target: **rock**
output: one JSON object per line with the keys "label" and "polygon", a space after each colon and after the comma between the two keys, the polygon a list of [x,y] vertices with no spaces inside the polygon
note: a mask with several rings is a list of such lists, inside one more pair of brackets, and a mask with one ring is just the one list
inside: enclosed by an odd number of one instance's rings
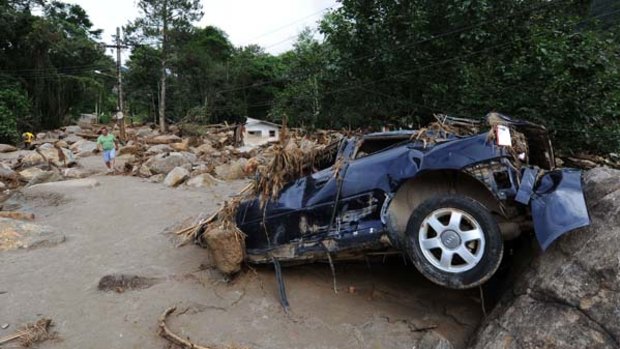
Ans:
{"label": "rock", "polygon": [[1,163],[0,164],[0,179],[3,179],[4,181],[11,182],[16,182],[20,180],[20,175],[10,168]]}
{"label": "rock", "polygon": [[153,157],[146,161],[144,165],[146,165],[152,174],[167,174],[171,171],[176,167],[183,167],[187,169],[187,170],[191,169],[191,164],[182,153],[169,153],[159,154]]}
{"label": "rock", "polygon": [[60,140],[56,142],[55,145],[59,147],[65,148],[69,148],[69,144],[64,140]]}
{"label": "rock", "polygon": [[181,152],[185,152],[189,151],[189,139],[185,139],[181,142],[174,143],[170,143],[171,148],[172,148],[176,151]]}
{"label": "rock", "polygon": [[63,169],[62,174],[65,178],[76,179],[88,177],[92,175],[93,171],[86,170],[78,168],[66,168],[68,169]]}
{"label": "rock", "polygon": [[175,135],[159,135],[161,136],[156,136],[147,140],[147,143],[154,144],[165,144],[176,143],[181,142],[181,138]]}
{"label": "rock", "polygon": [[228,180],[242,179],[246,176],[244,171],[247,161],[245,158],[241,158],[235,161],[232,161],[229,163],[216,166],[215,171],[218,177]]}
{"label": "rock", "polygon": [[4,153],[16,151],[17,149],[16,147],[11,145],[5,144],[0,144],[0,153]]}
{"label": "rock", "polygon": [[173,170],[168,173],[164,180],[164,185],[168,186],[169,187],[175,187],[182,183],[184,181],[189,177],[189,171],[186,169],[182,167],[175,167]]}
{"label": "rock", "polygon": [[70,150],[79,155],[85,155],[90,154],[92,155],[94,150],[98,148],[96,142],[85,140],[83,139],[77,142],[76,142],[70,146]]}
{"label": "rock", "polygon": [[71,134],[62,139],[64,141],[70,145],[85,139],[74,134]]}
{"label": "rock", "polygon": [[143,148],[139,145],[133,144],[131,145],[127,145],[120,148],[118,154],[120,156],[127,154],[136,155],[140,153],[142,149]]}
{"label": "rock", "polygon": [[[53,162],[52,163],[56,166],[60,167],[65,165],[69,166],[76,163],[73,153],[67,149],[61,147],[61,150],[65,157],[65,161],[60,161],[58,154],[58,150],[53,145],[49,143],[45,143],[39,147],[39,152],[35,151],[30,151],[26,153],[22,159],[22,164],[27,167],[36,165],[41,164],[47,163],[46,159]],[[45,156],[45,160],[39,153],[40,151]]]}
{"label": "rock", "polygon": [[426,331],[423,336],[418,343],[418,345],[413,347],[421,348],[436,349],[454,349],[452,343],[438,333],[434,331]]}
{"label": "rock", "polygon": [[148,148],[146,152],[145,153],[146,155],[150,155],[173,152],[173,150],[169,145],[165,144],[157,144],[159,145],[154,145]]}
{"label": "rock", "polygon": [[81,127],[76,125],[71,125],[73,126],[66,126],[64,129],[66,133],[73,134],[79,133],[83,130],[82,129]]}
{"label": "rock", "polygon": [[198,160],[197,156],[194,154],[190,152],[180,152],[181,155],[191,163],[193,164],[197,162]]}
{"label": "rock", "polygon": [[34,177],[42,173],[47,172],[35,167],[31,167],[26,169],[19,172],[19,174],[23,179],[27,181],[31,181]]}
{"label": "rock", "polygon": [[186,185],[192,187],[200,188],[201,187],[207,187],[205,188],[211,187],[220,183],[222,183],[223,182],[219,180],[210,175],[211,174],[204,173],[190,179],[186,182]]}
{"label": "rock", "polygon": [[0,181],[0,190],[2,190],[6,189],[6,185],[5,183]]}
{"label": "rock", "polygon": [[156,174],[158,175],[154,175],[148,178],[149,182],[155,183],[159,183],[163,182],[166,176],[162,174]]}
{"label": "rock", "polygon": [[135,131],[136,136],[141,138],[145,138],[154,136],[153,131],[148,127],[143,127]]}
{"label": "rock", "polygon": [[136,160],[136,156],[132,154],[123,154],[125,155],[118,156],[116,159],[117,162],[130,163],[134,163]]}
{"label": "rock", "polygon": [[36,139],[38,140],[42,140],[47,138],[47,134],[43,132],[41,132],[36,134]]}
{"label": "rock", "polygon": [[494,310],[481,327],[473,343],[473,348],[533,348],[537,347],[558,348],[618,348],[620,341],[620,324],[618,320],[620,309],[620,259],[617,254],[620,249],[620,171],[602,167],[598,167],[585,174],[585,192],[588,200],[592,223],[591,227],[569,233],[558,240],[544,253],[536,257],[526,271],[517,279],[514,288]]}
{"label": "rock", "polygon": [[62,175],[55,171],[44,171],[38,174],[37,174],[28,182],[27,186],[31,186],[43,183],[61,181],[65,178]]}
{"label": "rock", "polygon": [[[151,171],[147,165],[143,164],[142,164],[138,170],[138,176],[146,178],[146,177],[150,177],[153,175]],[[163,177],[163,174],[162,175]]]}
{"label": "rock", "polygon": [[212,153],[214,150],[211,144],[206,143],[199,146],[200,147],[192,148],[191,150],[193,153],[199,156]]}
{"label": "rock", "polygon": [[6,218],[0,218],[0,252],[21,249],[28,249],[56,245],[65,241],[65,236],[46,226],[43,226],[29,222]]}

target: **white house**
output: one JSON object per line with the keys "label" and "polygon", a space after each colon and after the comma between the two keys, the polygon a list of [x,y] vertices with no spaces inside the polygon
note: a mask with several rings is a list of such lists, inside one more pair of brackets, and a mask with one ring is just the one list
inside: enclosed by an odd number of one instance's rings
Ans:
{"label": "white house", "polygon": [[279,137],[280,125],[270,122],[256,119],[248,117],[245,125],[244,142],[246,145],[255,146],[261,145],[273,141],[277,141]]}

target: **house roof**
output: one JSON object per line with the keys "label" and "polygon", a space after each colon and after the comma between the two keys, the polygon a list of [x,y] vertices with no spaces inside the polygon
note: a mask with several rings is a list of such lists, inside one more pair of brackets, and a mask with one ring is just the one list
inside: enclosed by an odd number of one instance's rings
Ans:
{"label": "house roof", "polygon": [[263,124],[271,126],[278,128],[282,127],[281,126],[275,123],[274,123],[267,121],[247,117],[246,124],[246,126],[250,126],[258,124]]}

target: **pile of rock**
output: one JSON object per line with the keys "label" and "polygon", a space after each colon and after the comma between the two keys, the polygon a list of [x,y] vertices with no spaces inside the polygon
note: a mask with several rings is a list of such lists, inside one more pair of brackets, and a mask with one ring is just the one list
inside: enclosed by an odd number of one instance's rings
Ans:
{"label": "pile of rock", "polygon": [[[269,162],[269,158],[273,156],[273,145],[254,148],[247,147],[235,148],[234,126],[224,125],[192,126],[184,125],[170,127],[170,133],[163,134],[152,125],[126,127],[127,142],[118,152],[117,162],[123,174],[137,176],[173,187],[183,184],[193,187],[209,187],[223,180],[234,180],[246,178],[256,170],[256,164]],[[84,170],[79,163],[80,159],[95,155],[97,132],[101,125],[92,125],[84,124],[80,126],[75,125],[37,134],[36,150],[19,150],[10,145],[0,145],[0,153],[7,153],[0,162],[0,188],[13,188],[23,185],[61,180],[68,178],[80,178],[89,176],[94,173]],[[303,137],[289,132],[289,136],[301,147],[310,146],[333,141],[331,133],[319,132],[311,136]],[[112,130],[118,137],[118,130]]]}

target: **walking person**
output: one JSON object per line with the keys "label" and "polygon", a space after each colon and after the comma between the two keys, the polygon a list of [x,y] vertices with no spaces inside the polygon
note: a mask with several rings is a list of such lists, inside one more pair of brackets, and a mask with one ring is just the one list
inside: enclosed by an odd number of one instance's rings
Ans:
{"label": "walking person", "polygon": [[32,144],[36,137],[33,133],[29,132],[25,132],[22,134],[22,138],[24,145],[24,149],[31,150],[33,149]]}
{"label": "walking person", "polygon": [[103,152],[103,158],[107,168],[107,173],[114,173],[114,168],[116,153],[118,149],[119,145],[118,141],[113,134],[108,132],[108,130],[105,126],[100,129],[101,135],[97,139],[97,149]]}

